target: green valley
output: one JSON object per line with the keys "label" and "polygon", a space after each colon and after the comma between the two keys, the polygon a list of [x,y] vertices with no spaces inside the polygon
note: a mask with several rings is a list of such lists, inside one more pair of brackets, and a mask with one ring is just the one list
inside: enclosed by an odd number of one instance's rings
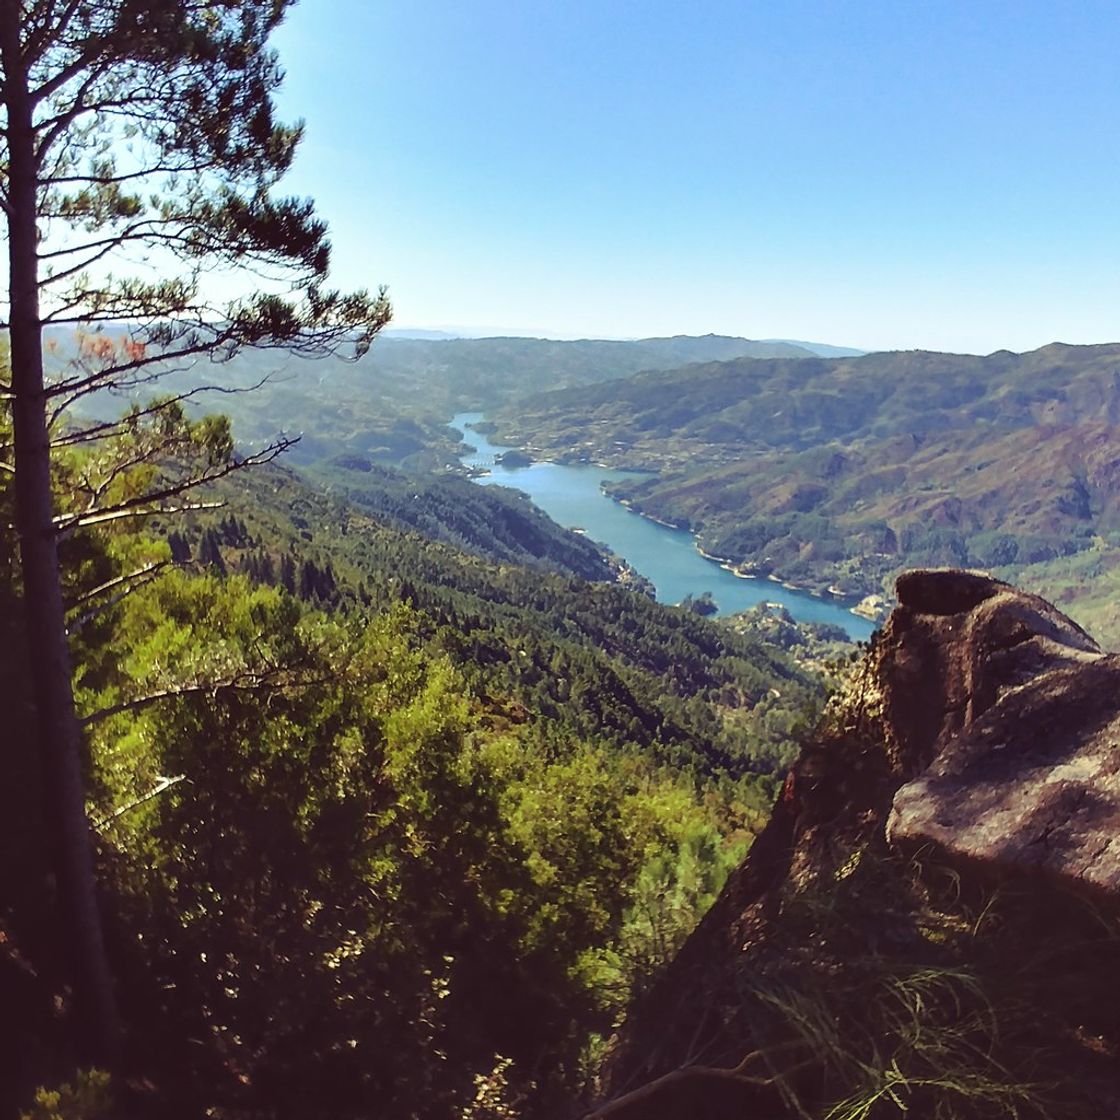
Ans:
{"label": "green valley", "polygon": [[[452,478],[419,479],[351,461],[331,468],[328,491],[275,464],[236,472],[206,488],[206,509],[80,532],[66,544],[66,594],[72,613],[76,697],[88,744],[89,794],[102,892],[110,908],[107,947],[129,1023],[129,1063],[145,1072],[143,1087],[78,1079],[73,1088],[92,1110],[106,1097],[144,1114],[188,1116],[253,1100],[277,1115],[434,1115],[468,1107],[481,1083],[528,1115],[545,1115],[579,1089],[601,1038],[689,933],[763,823],[782,774],[823,697],[820,677],[746,629],[741,634],[627,587],[628,572],[583,537],[558,528],[520,496]],[[3,788],[0,893],[13,907],[0,918],[0,986],[8,1014],[0,1036],[6,1107],[66,1068],[71,1006],[50,947],[45,827],[27,793],[40,781],[29,755]],[[16,555],[6,534],[0,554],[0,681],[16,740],[30,736]],[[91,459],[79,452],[60,462],[56,487],[65,510],[100,476],[135,486],[139,425]],[[204,454],[210,426],[183,422],[182,452]],[[351,501],[338,478],[358,474]],[[10,488],[0,485],[0,509],[10,509]]]}
{"label": "green valley", "polygon": [[[161,379],[161,392],[198,394],[202,387],[220,385],[222,392],[190,398],[189,405],[203,411],[215,408],[230,416],[237,440],[244,447],[263,446],[281,431],[302,437],[291,453],[294,462],[311,463],[342,454],[356,455],[385,464],[420,470],[441,469],[456,462],[455,443],[444,425],[460,409],[490,408],[545,389],[611,383],[642,370],[675,368],[683,364],[739,357],[806,357],[811,351],[793,344],[710,335],[620,341],[604,340],[557,341],[535,338],[427,339],[381,337],[359,361],[327,356],[312,360],[269,350],[243,352],[216,369],[210,361],[175,363]],[[53,362],[61,368],[76,353],[81,341],[70,328],[47,331]],[[104,419],[120,412],[121,392],[83,401],[83,411]],[[124,337],[127,324],[106,324],[104,337]],[[142,400],[149,394],[148,383],[139,383],[129,395]]]}
{"label": "green valley", "polygon": [[654,477],[612,484],[610,492],[636,510],[694,531],[702,548],[746,570],[851,598],[888,593],[893,576],[906,566],[951,565],[994,569],[1029,586],[1043,586],[1106,642],[1120,641],[1113,619],[1094,603],[1091,581],[1061,578],[1070,558],[1088,552],[1107,570],[1120,543],[1117,492],[1120,446],[1114,425],[1120,413],[1120,346],[1074,347],[1054,345],[1021,356],[1002,352],[984,358],[916,352],[874,354],[852,359],[738,360],[634,376],[622,384],[545,394],[505,409],[493,418],[499,437],[527,448],[533,455],[655,470]]}
{"label": "green valley", "polygon": [[1105,5],[920,5],[301,3],[296,0],[7,0],[0,4],[0,959],[0,1120],[1102,1120],[1120,1116],[1120,693],[1120,548],[1120,342],[1106,343],[1115,320],[1116,15]]}

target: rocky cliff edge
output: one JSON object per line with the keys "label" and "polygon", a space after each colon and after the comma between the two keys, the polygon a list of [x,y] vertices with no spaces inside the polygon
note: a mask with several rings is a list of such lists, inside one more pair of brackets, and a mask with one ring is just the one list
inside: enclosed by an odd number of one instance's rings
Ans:
{"label": "rocky cliff edge", "polygon": [[912,571],[898,579],[898,606],[791,771],[766,829],[678,957],[633,1009],[608,1058],[599,1099],[589,1115],[601,1120],[801,1119],[876,1120],[880,1117],[1045,1117],[1083,1120],[1120,1114],[1120,656],[1103,653],[1088,635],[1048,603],[984,575],[954,570]]}

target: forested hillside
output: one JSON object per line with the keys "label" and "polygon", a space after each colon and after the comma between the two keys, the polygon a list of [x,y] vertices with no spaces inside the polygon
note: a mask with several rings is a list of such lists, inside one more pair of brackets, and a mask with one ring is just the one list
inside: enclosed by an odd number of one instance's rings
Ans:
{"label": "forested hillside", "polygon": [[[659,751],[700,744],[705,750],[673,758],[677,766],[738,778],[751,771],[772,772],[791,748],[789,732],[818,693],[818,686],[768,645],[735,634],[688,611],[663,606],[627,586],[586,539],[561,529],[520,498],[474,488],[481,509],[517,510],[531,526],[547,526],[555,543],[548,553],[512,565],[502,542],[471,552],[369,516],[360,506],[309,487],[296,475],[275,466],[249,472],[214,488],[238,514],[201,516],[167,524],[178,555],[284,586],[312,601],[382,607],[407,600],[440,628],[439,645],[456,649],[464,671],[485,683],[495,673],[503,688],[531,689],[519,697],[592,735],[614,734]],[[591,583],[578,574],[593,556],[600,580]],[[689,732],[701,729],[708,738],[689,739]],[[556,668],[574,657],[570,673]],[[566,563],[567,548],[580,567]]]}
{"label": "forested hillside", "polygon": [[534,506],[523,493],[504,488],[481,487],[461,477],[400,472],[355,456],[339,456],[304,470],[305,477],[333,494],[339,495],[382,525],[418,532],[429,540],[445,542],[496,561],[526,564],[594,580],[616,579],[621,562],[613,559],[586,537],[564,530]]}
{"label": "forested hillside", "polygon": [[[341,454],[354,454],[387,464],[424,469],[455,463],[456,441],[445,422],[457,411],[493,408],[504,402],[547,389],[611,382],[645,369],[673,369],[685,363],[743,356],[782,357],[807,356],[809,351],[786,342],[765,343],[725,336],[707,335],[621,341],[599,340],[559,341],[531,338],[427,339],[382,338],[356,363],[332,357],[312,361],[274,351],[243,352],[216,371],[211,362],[175,363],[161,384],[164,391],[187,392],[218,383],[226,391],[218,407],[231,417],[235,437],[244,447],[263,446],[282,431],[303,437],[292,453],[293,462],[310,463]],[[49,331],[53,362],[60,367],[73,358],[81,340],[71,328]],[[86,411],[102,417],[115,416],[121,408],[120,394],[84,401]],[[125,327],[106,326],[105,336],[121,337]],[[143,400],[150,388],[142,383],[131,395]],[[253,389],[252,393],[229,393],[230,388]]]}
{"label": "forested hillside", "polygon": [[895,573],[906,566],[943,564],[991,568],[1050,595],[1107,642],[1120,640],[1115,617],[1093,592],[1093,574],[1111,576],[1120,558],[1120,446],[1114,432],[1120,412],[1120,346],[1051,346],[1020,356],[1003,351],[986,357],[910,352],[874,354],[852,359],[724,362],[636,376],[610,388],[588,387],[543,395],[500,412],[496,418],[499,437],[545,456],[655,469],[656,477],[616,483],[611,492],[638,510],[695,531],[702,547],[754,574],[778,574],[785,580],[854,597],[887,590]]}
{"label": "forested hillside", "polygon": [[381,338],[360,366],[386,397],[399,399],[406,394],[423,393],[430,402],[448,411],[493,407],[499,402],[546,389],[611,382],[641,370],[677,368],[683,364],[743,357],[806,357],[812,352],[788,342],[764,342],[712,334],[629,340],[589,339],[566,341],[532,338],[492,338],[434,341]]}
{"label": "forested hillside", "polygon": [[[272,465],[235,473],[206,491],[222,508],[84,530],[66,544],[66,595],[72,610],[77,700],[88,738],[89,799],[111,959],[126,1023],[130,1082],[76,1074],[67,1038],[72,1011],[44,892],[46,842],[32,757],[24,751],[4,788],[0,869],[0,988],[4,1004],[4,1108],[27,1103],[34,1085],[68,1085],[82,1116],[103,1107],[165,1117],[237,1110],[280,1116],[466,1116],[478,1098],[542,1117],[580,1088],[599,1039],[690,930],[764,819],[780,773],[821,696],[820,684],[775,649],[625,588],[592,544],[555,526],[520,499],[450,481],[411,486],[433,539],[415,530],[407,479],[387,475],[377,517]],[[3,536],[0,680],[16,742],[30,733],[13,540]],[[79,452],[59,467],[59,506],[79,501],[92,470],[111,473],[133,453],[127,439],[92,464]]]}

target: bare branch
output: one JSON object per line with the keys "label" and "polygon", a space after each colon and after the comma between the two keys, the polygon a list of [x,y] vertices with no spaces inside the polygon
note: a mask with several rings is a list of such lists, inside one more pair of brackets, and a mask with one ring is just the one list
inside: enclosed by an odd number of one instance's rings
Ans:
{"label": "bare branch", "polygon": [[61,534],[124,517],[143,516],[205,508],[219,508],[223,503],[206,503],[168,509],[155,504],[177,497],[189,491],[216,481],[244,468],[270,462],[296,443],[299,439],[285,437],[276,441],[258,453],[226,463],[195,476],[99,510],[85,513],[60,515],[54,519],[56,531]]}
{"label": "bare branch", "polygon": [[261,670],[246,669],[227,678],[168,687],[101,709],[82,718],[79,723],[84,727],[92,726],[113,716],[142,709],[162,700],[206,694],[214,696],[223,691],[248,692],[271,688],[275,689],[297,687],[302,688],[329,683],[333,677],[299,677],[293,668],[282,666],[267,666]]}
{"label": "bare branch", "polygon": [[79,602],[86,600],[96,593],[101,593],[115,585],[123,585],[123,589],[117,594],[67,624],[67,634],[73,635],[94,618],[115,606],[136,591],[154,581],[171,561],[160,561],[109,582],[85,596]]}
{"label": "bare branch", "polygon": [[[114,381],[157,363],[170,363],[212,352],[215,346],[219,346],[231,338],[229,331],[211,338],[201,339],[194,344],[153,356],[144,356],[114,365],[107,366],[81,377],[55,382],[44,391],[48,398],[72,394],[80,395],[88,388],[99,388],[109,381]],[[155,380],[172,371],[165,369],[157,369],[142,379],[124,384],[139,384]]]}
{"label": "bare branch", "polygon": [[[143,438],[136,439],[134,452],[113,463],[106,473],[102,474],[96,483],[92,481],[88,469],[83,475],[82,483],[74,488],[89,495],[88,512],[95,512],[102,508],[99,504],[116,480],[134,469],[146,464],[174,461],[183,456],[189,457],[193,449],[189,433],[177,429],[151,439],[153,434],[150,430],[142,433]],[[98,466],[97,461],[91,458],[92,467]]]}
{"label": "bare branch", "polygon": [[172,507],[137,508],[119,509],[78,518],[74,520],[61,531],[63,536],[80,528],[84,528],[112,521],[128,518],[139,518],[164,514],[171,514],[225,508],[226,503],[222,501],[193,503]]}
{"label": "bare branch", "polygon": [[[54,284],[81,274],[94,264],[103,259],[125,243],[120,239],[112,239],[79,262],[60,271],[52,271],[42,277],[41,283],[44,288],[50,284]],[[79,246],[52,255],[58,256],[71,254],[79,251]]]}
{"label": "bare branch", "polygon": [[236,387],[207,384],[161,400],[150,406],[130,413],[113,421],[109,421],[71,432],[52,440],[52,446],[66,446],[92,442],[119,434],[132,422],[154,415],[202,393],[236,394],[254,392],[272,380],[272,375],[266,375],[251,386]]}
{"label": "bare branch", "polygon": [[114,578],[84,593],[70,605],[69,609],[72,610],[100,595],[130,581],[161,569],[169,565],[170,561],[165,560],[154,562],[132,572]]}
{"label": "bare branch", "polygon": [[160,777],[154,787],[146,793],[113,811],[99,821],[92,822],[92,826],[95,830],[100,831],[128,812],[153,799],[178,784],[187,780],[185,775],[179,775],[174,777]]}
{"label": "bare branch", "polygon": [[110,380],[102,378],[92,378],[80,389],[68,395],[54,406],[48,419],[48,427],[52,428],[57,424],[64,412],[80,399],[91,394],[103,391],[115,392],[129,390],[150,384],[173,372],[183,372],[182,368],[169,370],[161,369],[154,370],[144,375],[138,375],[125,379]]}

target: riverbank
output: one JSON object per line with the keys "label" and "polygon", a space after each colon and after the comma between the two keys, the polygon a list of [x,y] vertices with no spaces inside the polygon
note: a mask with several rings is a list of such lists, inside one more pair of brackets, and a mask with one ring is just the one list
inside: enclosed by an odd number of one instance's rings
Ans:
{"label": "riverbank", "polygon": [[[555,520],[568,527],[578,526],[652,582],[658,602],[673,603],[710,594],[722,614],[741,612],[775,596],[772,583],[735,572],[728,558],[706,553],[691,532],[628,507],[603,490],[603,485],[633,479],[637,474],[583,464],[577,465],[539,460],[526,467],[506,469],[494,460],[510,448],[493,444],[475,425],[484,419],[481,413],[460,413],[450,425],[473,450],[460,459],[467,472],[478,466],[493,464],[487,476],[473,478],[477,485],[506,485],[522,491]],[[875,627],[870,621],[851,614],[846,605],[802,588],[784,587],[780,600],[798,621],[824,622],[841,627],[855,640],[866,640]]]}

